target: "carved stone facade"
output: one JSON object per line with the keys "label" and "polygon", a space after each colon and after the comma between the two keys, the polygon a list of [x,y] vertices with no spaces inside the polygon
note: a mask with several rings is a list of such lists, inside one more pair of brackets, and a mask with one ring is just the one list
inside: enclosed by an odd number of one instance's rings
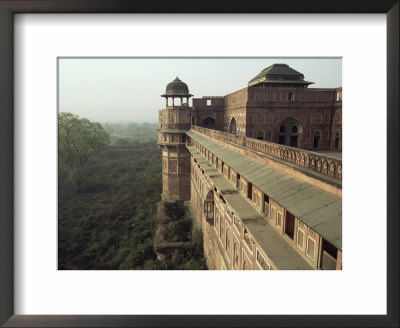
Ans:
{"label": "carved stone facade", "polygon": [[[204,252],[208,268],[224,270],[277,270],[342,269],[341,199],[342,195],[342,161],[328,155],[306,150],[341,150],[341,89],[308,89],[309,82],[305,81],[302,74],[282,64],[267,68],[249,82],[248,87],[223,97],[206,97],[193,99],[193,109],[181,100],[179,106],[175,105],[174,98],[190,98],[187,85],[177,79],[169,84],[166,91],[166,108],[160,111],[158,143],[162,149],[163,201],[189,201],[194,224],[203,230]],[[173,97],[171,105],[167,97]]]}
{"label": "carved stone facade", "polygon": [[[158,144],[162,149],[162,199],[169,202],[180,201],[186,201],[190,199],[190,155],[185,145],[186,137],[185,132],[191,128],[191,109],[188,105],[188,100],[191,96],[186,84],[181,81],[178,78],[166,86],[166,93],[162,96],[166,98],[166,108],[159,112],[159,131]],[[177,106],[176,99],[181,100]],[[182,101],[186,98],[186,102]]]}
{"label": "carved stone facade", "polygon": [[[195,224],[202,229],[204,236],[204,250],[208,268],[222,270],[283,270],[341,269],[341,179],[328,177],[324,180],[319,173],[314,177],[300,167],[294,167],[280,162],[272,169],[283,173],[278,177],[271,173],[271,181],[261,171],[259,179],[263,181],[261,186],[269,186],[263,190],[255,185],[254,175],[245,170],[235,169],[213,152],[216,145],[220,144],[221,154],[227,152],[223,141],[192,130],[187,133],[189,137],[187,147],[191,154],[191,199],[190,203]],[[271,162],[265,162],[265,157],[259,153],[253,153],[254,162],[265,163],[266,167],[272,167]],[[242,146],[229,144],[233,154],[245,158],[249,157],[239,152]],[[322,214],[310,218],[296,213],[308,213],[308,211]],[[281,199],[286,200],[291,197],[299,203],[289,201],[286,209],[282,204]],[[325,229],[320,229],[321,224],[326,225]],[[269,188],[271,192],[267,194],[265,190]],[[294,208],[296,215],[290,212]],[[315,202],[311,200],[313,194]],[[209,149],[207,144],[212,144]],[[250,175],[248,180],[246,173]],[[210,208],[213,212],[210,216]],[[280,190],[280,194],[275,191]]]}
{"label": "carved stone facade", "polygon": [[[302,148],[308,150],[323,150],[342,151],[342,127],[341,123],[342,111],[342,88],[323,89],[307,88],[312,82],[304,81],[303,75],[283,64],[274,64],[268,70],[275,70],[274,79],[270,79],[266,71],[267,78],[250,81],[248,87],[222,97],[206,97],[193,99],[193,114],[192,123],[198,126],[236,134],[238,136],[243,136],[272,142],[288,146]],[[279,80],[279,85],[275,82]]]}

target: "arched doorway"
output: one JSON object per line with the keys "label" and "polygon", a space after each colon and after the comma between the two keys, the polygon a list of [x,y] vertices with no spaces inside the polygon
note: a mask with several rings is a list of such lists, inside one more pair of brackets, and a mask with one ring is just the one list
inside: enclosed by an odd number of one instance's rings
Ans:
{"label": "arched doorway", "polygon": [[215,129],[215,119],[211,117],[207,116],[209,117],[204,118],[203,121],[203,127],[213,129]]}
{"label": "arched doorway", "polygon": [[265,134],[263,130],[258,130],[260,131],[257,131],[256,135],[256,139],[261,140],[265,140]]}
{"label": "arched doorway", "polygon": [[286,119],[279,123],[276,129],[277,140],[276,141],[280,144],[289,146],[294,147],[301,147],[302,135],[302,126],[300,122],[291,117]]}
{"label": "arched doorway", "polygon": [[234,117],[231,120],[229,128],[229,132],[233,134],[236,134],[237,130],[236,125],[236,121]]}
{"label": "arched doorway", "polygon": [[318,130],[317,129],[314,133],[313,146],[313,148],[319,148],[321,136],[321,132]]}

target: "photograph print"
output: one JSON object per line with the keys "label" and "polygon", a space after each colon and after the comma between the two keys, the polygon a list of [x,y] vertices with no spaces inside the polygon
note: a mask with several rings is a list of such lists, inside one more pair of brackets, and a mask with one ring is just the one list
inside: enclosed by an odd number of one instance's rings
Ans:
{"label": "photograph print", "polygon": [[95,58],[66,57],[58,59],[58,270],[342,270],[342,58]]}

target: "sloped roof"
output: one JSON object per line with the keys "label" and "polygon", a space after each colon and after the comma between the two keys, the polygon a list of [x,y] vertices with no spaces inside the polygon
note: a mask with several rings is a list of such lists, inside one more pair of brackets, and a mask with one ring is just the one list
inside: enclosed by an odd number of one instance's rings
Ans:
{"label": "sloped roof", "polygon": [[304,84],[306,85],[314,83],[304,80],[304,75],[290,67],[286,64],[274,64],[262,70],[262,71],[252,79],[248,83],[249,86],[254,85],[260,83],[281,83],[300,84]]}
{"label": "sloped roof", "polygon": [[[240,195],[236,188],[231,185],[204,157],[196,148],[192,146],[187,147],[191,154],[197,161],[198,164],[210,178],[216,187],[220,190],[222,195],[231,206],[234,211],[246,226],[247,231],[255,238],[263,250],[267,252],[268,256],[279,270],[309,270],[313,268],[292,248],[288,244],[281,235],[279,235],[271,225],[267,223],[264,217]],[[205,198],[208,191],[206,187],[201,197]]]}
{"label": "sloped roof", "polygon": [[340,250],[342,249],[342,198],[313,186],[294,177],[284,173],[274,168],[261,163],[226,147],[200,134],[191,130],[185,133],[218,157],[229,166],[284,208]]}

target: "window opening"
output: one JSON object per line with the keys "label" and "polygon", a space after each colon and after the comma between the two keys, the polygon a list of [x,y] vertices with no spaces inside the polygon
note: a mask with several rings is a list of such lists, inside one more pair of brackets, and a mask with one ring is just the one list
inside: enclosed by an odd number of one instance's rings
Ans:
{"label": "window opening", "polygon": [[292,240],[294,238],[295,222],[295,216],[288,212],[286,212],[286,219],[285,230],[285,234],[289,236]]}
{"label": "window opening", "polygon": [[318,148],[319,147],[320,137],[321,136],[314,136],[314,141],[313,146],[314,148]]}
{"label": "window opening", "polygon": [[248,183],[248,193],[247,197],[251,200],[252,200],[252,189],[253,191],[252,186],[252,185],[249,181]]}

